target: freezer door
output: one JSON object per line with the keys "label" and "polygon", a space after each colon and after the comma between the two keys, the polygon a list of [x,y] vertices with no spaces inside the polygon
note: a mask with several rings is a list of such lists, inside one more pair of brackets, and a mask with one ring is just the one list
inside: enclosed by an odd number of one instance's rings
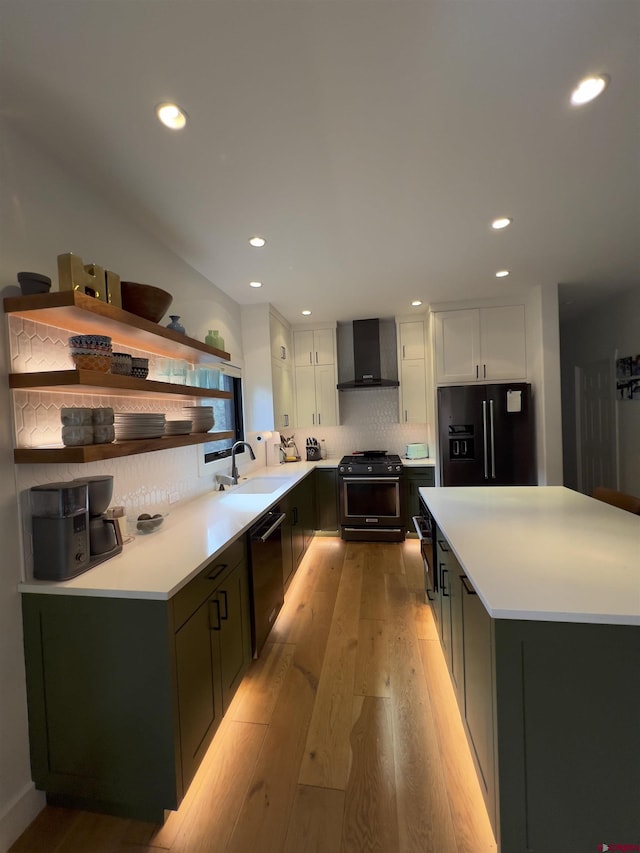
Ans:
{"label": "freezer door", "polygon": [[489,484],[506,486],[515,485],[536,485],[535,454],[533,435],[533,417],[530,385],[526,383],[514,383],[485,386],[489,453]]}

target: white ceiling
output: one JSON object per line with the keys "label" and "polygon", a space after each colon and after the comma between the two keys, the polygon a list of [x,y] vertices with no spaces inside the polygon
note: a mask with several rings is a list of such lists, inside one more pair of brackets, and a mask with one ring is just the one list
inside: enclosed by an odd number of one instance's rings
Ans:
{"label": "white ceiling", "polygon": [[[303,0],[40,0],[0,0],[1,111],[23,132],[36,138],[80,177],[239,303],[270,302],[292,322],[302,322],[301,309],[310,308],[316,321],[407,314],[415,297],[428,302],[498,296],[556,282],[574,311],[585,300],[640,284],[640,2],[636,0]],[[606,72],[612,79],[602,98],[578,110],[567,105],[571,88],[589,72]],[[175,99],[191,118],[180,134],[163,128],[154,117],[156,103]],[[495,215],[513,216],[512,227],[498,234],[488,227]],[[268,239],[265,249],[250,249],[247,237],[257,233]],[[502,267],[512,271],[508,280],[494,277]],[[251,279],[264,281],[261,291],[248,288]]]}

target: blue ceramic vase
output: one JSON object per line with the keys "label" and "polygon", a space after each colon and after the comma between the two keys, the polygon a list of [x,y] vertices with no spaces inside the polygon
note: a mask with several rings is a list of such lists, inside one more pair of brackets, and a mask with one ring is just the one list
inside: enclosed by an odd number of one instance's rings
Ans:
{"label": "blue ceramic vase", "polygon": [[167,326],[167,328],[175,331],[182,334],[186,334],[185,329],[180,323],[180,315],[170,315],[171,321]]}

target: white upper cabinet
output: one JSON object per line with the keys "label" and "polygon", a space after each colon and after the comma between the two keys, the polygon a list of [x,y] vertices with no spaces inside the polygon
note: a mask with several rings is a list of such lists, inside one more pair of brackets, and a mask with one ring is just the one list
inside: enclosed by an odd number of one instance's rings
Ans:
{"label": "white upper cabinet", "polygon": [[291,338],[291,330],[282,320],[270,313],[269,318],[270,330],[271,352],[272,358],[282,361],[290,365],[292,364]]}
{"label": "white upper cabinet", "polygon": [[292,427],[294,423],[293,376],[293,364],[290,327],[280,318],[270,312],[269,317],[273,406],[274,428],[279,431]]}
{"label": "white upper cabinet", "polygon": [[526,379],[526,333],[524,305],[499,306],[438,312],[434,315],[436,376],[437,383],[479,382]]}
{"label": "white upper cabinet", "polygon": [[425,359],[425,334],[424,323],[420,321],[405,322],[403,321],[398,323],[398,337],[400,349],[400,360]]}
{"label": "white upper cabinet", "polygon": [[425,423],[427,419],[427,381],[425,335],[424,321],[397,321],[398,355],[398,369],[400,381],[399,398],[399,417],[400,423]]}
{"label": "white upper cabinet", "polygon": [[294,331],[295,366],[322,365],[330,365],[335,364],[335,332],[333,328],[312,329]]}
{"label": "white upper cabinet", "polygon": [[325,328],[297,330],[293,333],[294,348],[296,427],[338,425],[337,374],[335,329],[330,327]]}

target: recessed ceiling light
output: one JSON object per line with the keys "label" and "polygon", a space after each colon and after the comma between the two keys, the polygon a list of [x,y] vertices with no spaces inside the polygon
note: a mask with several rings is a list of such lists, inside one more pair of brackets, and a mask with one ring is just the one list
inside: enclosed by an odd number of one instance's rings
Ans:
{"label": "recessed ceiling light", "polygon": [[185,127],[187,119],[186,113],[177,105],[173,103],[162,103],[156,107],[156,113],[160,121],[167,127],[171,129],[181,129]]}
{"label": "recessed ceiling light", "polygon": [[421,306],[423,304],[421,300],[413,300],[411,303],[412,306],[415,307]]}
{"label": "recessed ceiling light", "polygon": [[252,281],[248,284],[253,288],[257,288],[255,289],[262,287],[262,282],[256,281]]}
{"label": "recessed ceiling light", "polygon": [[495,230],[501,230],[509,226],[513,221],[510,217],[501,217],[496,219],[491,223],[491,227]]}
{"label": "recessed ceiling light", "polygon": [[508,276],[511,272],[508,270],[501,270],[495,273],[495,275],[500,278]]}
{"label": "recessed ceiling light", "polygon": [[570,100],[572,105],[579,106],[588,103],[600,95],[608,85],[609,79],[607,75],[594,75],[583,79],[573,91]]}
{"label": "recessed ceiling light", "polygon": [[313,311],[306,309],[301,311],[302,315],[307,316],[311,315]]}
{"label": "recessed ceiling light", "polygon": [[266,239],[262,237],[258,236],[254,236],[249,239],[250,246],[258,248],[263,247],[266,243]]}

